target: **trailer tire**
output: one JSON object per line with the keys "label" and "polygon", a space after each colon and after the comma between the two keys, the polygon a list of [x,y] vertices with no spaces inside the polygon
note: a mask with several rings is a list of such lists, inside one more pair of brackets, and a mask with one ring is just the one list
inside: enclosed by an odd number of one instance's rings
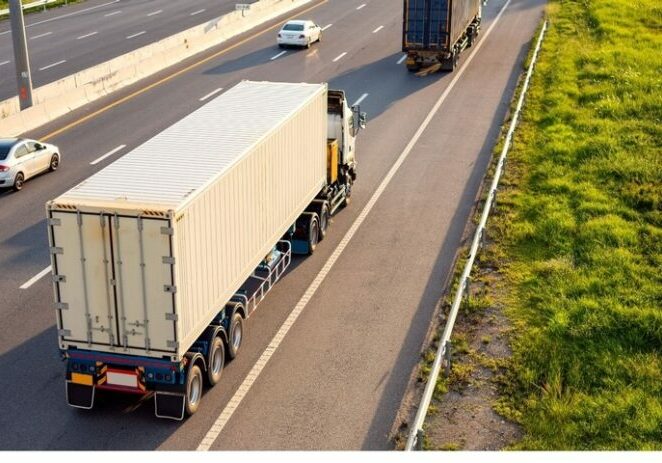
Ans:
{"label": "trailer tire", "polygon": [[328,203],[325,202],[321,207],[319,214],[319,241],[322,241],[326,235],[328,228],[330,216],[329,211]]}
{"label": "trailer tire", "polygon": [[211,341],[207,371],[207,381],[210,386],[214,386],[220,381],[225,363],[225,346],[223,341],[218,335]]}
{"label": "trailer tire", "polygon": [[308,253],[309,255],[313,254],[319,241],[320,233],[320,226],[319,219],[317,214],[311,214],[308,229]]}
{"label": "trailer tire", "polygon": [[237,312],[232,315],[229,332],[228,355],[229,359],[234,359],[237,355],[245,334],[244,320],[241,314]]}
{"label": "trailer tire", "polygon": [[203,380],[202,373],[199,366],[194,364],[189,369],[186,381],[185,411],[187,416],[193,415],[197,410],[199,406],[202,394],[203,384]]}

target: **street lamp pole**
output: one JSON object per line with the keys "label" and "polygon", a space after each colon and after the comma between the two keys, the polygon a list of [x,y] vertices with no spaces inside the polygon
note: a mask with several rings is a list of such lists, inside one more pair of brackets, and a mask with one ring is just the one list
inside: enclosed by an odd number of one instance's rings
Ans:
{"label": "street lamp pole", "polygon": [[15,64],[20,109],[23,110],[32,106],[32,83],[29,62],[25,26],[22,8],[20,0],[9,0],[9,6]]}

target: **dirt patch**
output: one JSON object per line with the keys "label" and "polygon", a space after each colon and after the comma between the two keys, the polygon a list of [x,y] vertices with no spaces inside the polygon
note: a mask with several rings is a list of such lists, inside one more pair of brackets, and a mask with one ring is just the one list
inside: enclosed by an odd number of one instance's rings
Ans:
{"label": "dirt patch", "polygon": [[[507,420],[495,411],[495,406],[498,400],[505,360],[512,355],[508,346],[507,333],[511,326],[499,307],[488,307],[469,312],[464,310],[458,320],[453,338],[451,370],[449,378],[441,378],[426,421],[426,436],[424,448],[434,450],[499,450],[519,440],[522,434],[518,425]],[[471,297],[480,300],[481,296],[475,294]]]}

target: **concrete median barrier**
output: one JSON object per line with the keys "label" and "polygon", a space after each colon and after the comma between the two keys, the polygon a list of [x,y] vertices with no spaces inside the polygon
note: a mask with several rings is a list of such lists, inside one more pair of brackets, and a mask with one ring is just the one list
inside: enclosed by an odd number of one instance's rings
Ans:
{"label": "concrete median barrier", "polygon": [[62,116],[75,109],[156,73],[185,59],[204,51],[313,1],[314,0],[260,0],[250,5],[249,11],[235,11],[120,56],[38,88],[33,91],[34,107],[20,112],[18,98],[14,97],[0,102],[0,136],[16,136],[35,129]]}

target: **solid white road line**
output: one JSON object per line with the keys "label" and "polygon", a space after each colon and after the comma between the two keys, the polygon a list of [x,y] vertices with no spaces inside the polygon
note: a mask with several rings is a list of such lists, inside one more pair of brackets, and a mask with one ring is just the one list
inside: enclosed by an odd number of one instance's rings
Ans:
{"label": "solid white road line", "polygon": [[287,53],[287,51],[283,51],[274,56],[269,59],[272,60],[272,61],[282,56]]}
{"label": "solid white road line", "polygon": [[127,36],[126,39],[131,39],[142,35],[146,33],[146,31],[143,31]]}
{"label": "solid white road line", "polygon": [[397,61],[396,65],[397,63],[398,65],[403,63],[407,57],[407,55],[405,54]]}
{"label": "solid white road line", "polygon": [[358,105],[367,98],[369,94],[367,93],[365,93],[354,102],[353,106]]}
{"label": "solid white road line", "polygon": [[62,64],[66,62],[66,60],[62,60],[57,62],[56,62],[38,69],[39,71],[43,71],[56,66]]}
{"label": "solid white road line", "polygon": [[95,35],[99,33],[96,31],[90,33],[77,37],[77,40],[79,40],[87,38]]}
{"label": "solid white road line", "polygon": [[329,24],[323,27],[322,28],[321,30],[324,31],[328,29],[333,26],[333,24]]}
{"label": "solid white road line", "polygon": [[209,450],[228,422],[270,359],[276,351],[292,326],[314,295],[340,256],[377,202],[428,126],[446,99],[490,34],[511,1],[507,0],[501,10],[465,62],[455,73],[454,77],[434,105],[416,132],[393,165],[338,245],[278,331],[213,424],[197,447],[197,451],[205,451]]}
{"label": "solid white road line", "polygon": [[153,12],[147,14],[147,17],[149,17],[157,15],[163,12],[163,10],[157,10]]}
{"label": "solid white road line", "polygon": [[191,13],[190,12],[190,16],[194,16],[204,12],[205,11],[207,10],[205,9],[199,9],[201,10],[197,10]]}
{"label": "solid white road line", "polygon": [[333,62],[336,62],[342,58],[347,54],[347,52],[343,52],[343,53],[339,55],[335,58],[334,57]]}
{"label": "solid white road line", "polygon": [[104,15],[104,17],[109,17],[119,14],[123,13],[122,12],[121,10],[117,10],[119,11],[112,12]]}
{"label": "solid white road line", "polygon": [[382,25],[380,26],[371,32],[373,33],[373,34],[378,32],[385,27]]}
{"label": "solid white road line", "polygon": [[50,265],[44,269],[43,270],[20,286],[20,289],[27,289],[51,271],[51,267]]}
{"label": "solid white road line", "polygon": [[41,34],[31,37],[30,36],[30,40],[32,40],[48,36],[52,34],[52,32],[47,32],[42,34]]}
{"label": "solid white road line", "polygon": [[223,90],[223,88],[218,88],[200,98],[199,97],[199,101],[204,101],[209,98],[213,96]]}
{"label": "solid white road line", "polygon": [[90,165],[95,165],[112,155],[118,152],[126,147],[126,145],[122,144],[105,154],[95,160],[91,162],[90,161]]}
{"label": "solid white road line", "polygon": [[366,6],[365,2],[364,4],[359,5],[356,9],[356,10],[360,10]]}
{"label": "solid white road line", "polygon": [[0,62],[0,66],[5,65],[10,63],[10,61],[8,60],[6,61],[4,61]]}

